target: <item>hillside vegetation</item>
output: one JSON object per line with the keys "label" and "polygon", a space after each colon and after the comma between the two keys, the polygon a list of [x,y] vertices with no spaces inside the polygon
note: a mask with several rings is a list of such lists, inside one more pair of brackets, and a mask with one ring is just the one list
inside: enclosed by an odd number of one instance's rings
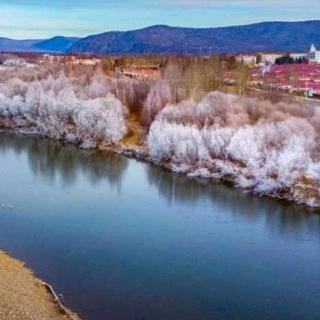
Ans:
{"label": "hillside vegetation", "polygon": [[166,55],[171,54],[204,55],[231,53],[262,52],[260,51],[273,52],[305,52],[312,42],[320,47],[320,21],[307,21],[303,22],[267,22],[248,25],[228,27],[195,29],[197,28],[183,28],[160,25],[137,30],[121,32],[108,32],[84,38],[74,44],[69,51],[73,53],[112,54],[155,54]]}

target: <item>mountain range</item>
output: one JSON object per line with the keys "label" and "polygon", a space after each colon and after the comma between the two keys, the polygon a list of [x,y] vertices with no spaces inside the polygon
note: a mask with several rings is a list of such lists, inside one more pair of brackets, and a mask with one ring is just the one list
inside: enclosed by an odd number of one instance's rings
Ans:
{"label": "mountain range", "polygon": [[59,53],[90,54],[103,55],[110,54],[114,55],[129,54],[139,55],[144,54],[189,54],[206,55],[210,54],[264,52],[305,52],[312,42],[320,48],[320,20],[293,22],[265,22],[247,25],[227,27],[209,28],[187,28],[158,25],[131,31],[113,31],[81,38],[58,36],[50,39],[32,40],[14,40],[0,37],[0,51],[54,52]]}

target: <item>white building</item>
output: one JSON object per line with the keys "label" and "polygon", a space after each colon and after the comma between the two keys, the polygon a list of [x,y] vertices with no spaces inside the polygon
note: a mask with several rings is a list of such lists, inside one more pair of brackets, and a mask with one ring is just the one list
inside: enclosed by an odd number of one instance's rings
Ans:
{"label": "white building", "polygon": [[240,55],[236,57],[236,60],[239,62],[241,62],[247,65],[256,65],[257,63],[257,56],[255,55]]}
{"label": "white building", "polygon": [[309,56],[305,53],[291,53],[290,56],[292,58],[295,60],[303,59],[307,59],[308,57]]}
{"label": "white building", "polygon": [[262,54],[261,56],[261,60],[262,64],[267,65],[274,65],[276,60],[277,59],[283,56],[283,54],[270,53],[268,54]]}
{"label": "white building", "polygon": [[316,49],[316,47],[312,44],[309,50],[309,55],[308,53],[309,57],[308,57],[309,59],[309,63],[312,64],[320,64],[320,51]]}

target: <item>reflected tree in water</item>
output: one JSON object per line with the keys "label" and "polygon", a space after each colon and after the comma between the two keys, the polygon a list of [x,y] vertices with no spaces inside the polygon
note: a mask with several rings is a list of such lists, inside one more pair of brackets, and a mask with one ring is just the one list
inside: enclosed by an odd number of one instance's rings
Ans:
{"label": "reflected tree in water", "polygon": [[[238,218],[253,222],[263,218],[271,231],[285,234],[293,231],[302,235],[307,231],[316,234],[320,234],[320,214],[308,208],[264,197],[252,196],[252,194],[243,192],[220,183],[214,183],[207,180],[200,180],[192,179],[182,174],[172,173],[154,165],[143,165],[142,169],[146,171],[149,184],[157,188],[160,195],[166,199],[170,204],[183,203],[197,205],[208,201],[214,203],[213,210],[225,211],[223,206],[228,206],[232,215],[230,222]],[[18,135],[8,132],[2,132],[0,142],[0,155],[10,151],[19,155],[26,154],[31,168],[35,174],[45,177],[53,182],[60,178],[63,184],[71,185],[75,183],[82,173],[94,185],[106,179],[111,185],[120,187],[130,160],[120,155],[108,152],[80,150],[75,146],[24,135]]]}
{"label": "reflected tree in water", "polygon": [[264,219],[271,231],[284,234],[292,232],[294,229],[295,234],[306,234],[306,230],[315,234],[319,234],[320,230],[320,213],[309,208],[265,197],[254,196],[250,193],[243,192],[241,189],[235,189],[230,186],[220,183],[215,183],[211,181],[202,179],[194,179],[182,174],[172,173],[160,167],[153,165],[149,165],[146,167],[149,184],[158,188],[159,194],[167,200],[169,204],[182,203],[192,203],[208,201],[214,202],[218,211],[221,207],[221,213],[227,211],[222,207],[227,206],[231,208],[232,216],[231,222],[241,216],[241,220],[245,219],[249,222],[253,222],[260,219]]}
{"label": "reflected tree in water", "polygon": [[0,151],[5,152],[12,150],[17,154],[22,154],[24,151],[27,155],[30,166],[35,174],[43,176],[52,181],[60,178],[63,184],[72,185],[80,173],[84,174],[92,184],[96,184],[105,179],[111,183],[120,186],[122,177],[128,165],[128,160],[122,156],[115,153],[98,151],[80,150],[75,146],[45,139],[21,135],[17,135],[12,133],[1,133],[0,146]]}

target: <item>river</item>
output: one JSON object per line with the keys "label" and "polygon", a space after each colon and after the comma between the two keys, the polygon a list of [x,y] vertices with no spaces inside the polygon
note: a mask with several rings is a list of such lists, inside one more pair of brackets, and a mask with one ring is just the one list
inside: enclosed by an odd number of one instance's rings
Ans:
{"label": "river", "polygon": [[191,180],[182,175],[174,174],[153,166],[115,154],[80,150],[73,146],[38,138],[2,132],[0,138],[0,248],[9,251],[11,255],[24,261],[39,277],[53,285],[56,291],[63,294],[63,302],[86,320],[158,320],[269,319],[281,320],[294,319],[314,320],[320,319],[320,214],[303,207],[267,198],[260,198],[225,185]]}

